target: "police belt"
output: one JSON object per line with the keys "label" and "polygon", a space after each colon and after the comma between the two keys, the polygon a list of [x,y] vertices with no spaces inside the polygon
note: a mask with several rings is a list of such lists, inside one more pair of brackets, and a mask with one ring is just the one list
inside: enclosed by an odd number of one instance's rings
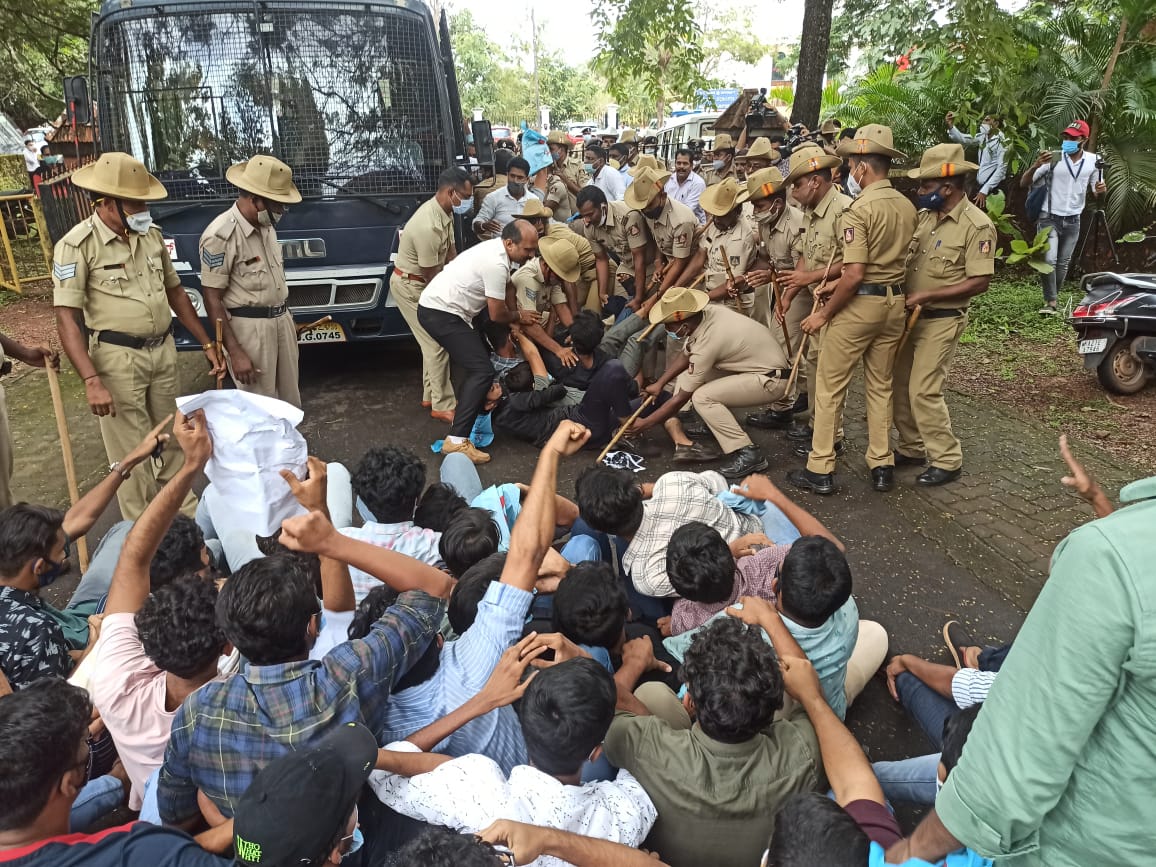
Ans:
{"label": "police belt", "polygon": [[769,378],[774,379],[782,379],[790,375],[791,369],[789,368],[782,368],[778,369],[769,370],[765,375]]}
{"label": "police belt", "polygon": [[425,277],[423,275],[406,272],[395,268],[393,273],[403,279],[405,279],[423,284],[427,282]]}
{"label": "police belt", "polygon": [[966,308],[944,308],[928,309],[924,308],[921,314],[921,318],[926,319],[935,319],[957,317],[964,315],[966,312]]}
{"label": "police belt", "polygon": [[164,333],[150,337],[144,337],[116,331],[106,330],[96,332],[97,342],[135,349],[149,349],[159,347],[170,337],[172,331],[171,326]]}
{"label": "police belt", "polygon": [[288,306],[283,304],[275,306],[246,306],[231,308],[227,309],[230,316],[235,317],[254,319],[271,319],[279,317],[288,312]]}
{"label": "police belt", "polygon": [[900,283],[890,284],[864,283],[858,287],[856,294],[863,295],[886,297],[890,291],[896,294],[904,294],[904,284]]}

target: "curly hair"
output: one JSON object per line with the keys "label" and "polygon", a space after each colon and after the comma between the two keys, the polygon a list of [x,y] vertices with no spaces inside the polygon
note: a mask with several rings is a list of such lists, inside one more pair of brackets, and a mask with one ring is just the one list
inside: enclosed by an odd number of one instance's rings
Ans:
{"label": "curly hair", "polygon": [[761,632],[735,619],[723,618],[712,622],[697,634],[685,655],[681,673],[696,708],[698,722],[704,732],[714,740],[734,744],[748,741],[770,724],[783,703],[783,683],[778,659],[772,646],[761,637]]}
{"label": "curly hair", "polygon": [[628,611],[628,599],[624,589],[609,563],[598,561],[577,563],[571,568],[554,595],[552,615],[553,628],[575,643],[612,649],[616,648],[622,639]]}
{"label": "curly hair", "polygon": [[352,484],[355,495],[360,497],[379,523],[397,523],[411,520],[419,497],[425,485],[426,475],[425,466],[415,454],[405,449],[390,446],[372,448],[364,454],[352,475]]}
{"label": "curly hair", "polygon": [[453,518],[464,509],[468,508],[468,504],[451,485],[441,482],[429,485],[422,495],[413,516],[414,525],[438,532],[444,532]]}
{"label": "curly hair", "polygon": [[217,588],[215,582],[196,575],[184,575],[152,591],[135,615],[135,623],[144,652],[160,669],[181,678],[191,678],[202,673],[215,664],[226,643],[225,637],[216,621]]}
{"label": "curly hair", "polygon": [[203,534],[196,521],[185,515],[178,513],[164,535],[150,564],[150,583],[153,591],[168,584],[178,577],[199,572],[205,567],[202,557],[205,544]]}
{"label": "curly hair", "polygon": [[480,841],[476,835],[453,832],[446,828],[437,827],[429,830],[404,846],[396,855],[396,864],[421,865],[425,867],[499,867],[503,862],[491,846]]}
{"label": "curly hair", "polygon": [[305,655],[309,648],[306,636],[309,619],[320,612],[314,585],[306,565],[298,558],[276,555],[251,561],[235,572],[219,593],[216,612],[217,621],[224,635],[252,665],[279,664]]}
{"label": "curly hair", "polygon": [[626,470],[613,469],[600,464],[586,469],[577,479],[576,492],[581,517],[595,530],[615,535],[630,537],[637,531],[643,519],[643,500],[641,491],[632,473]]}

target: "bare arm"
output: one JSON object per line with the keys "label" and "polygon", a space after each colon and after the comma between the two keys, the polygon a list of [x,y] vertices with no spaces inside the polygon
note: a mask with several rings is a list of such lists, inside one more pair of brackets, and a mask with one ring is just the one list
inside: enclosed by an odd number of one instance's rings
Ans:
{"label": "bare arm", "polygon": [[[300,481],[289,470],[282,470],[281,475],[286,481],[299,504],[309,511],[317,511],[330,519],[327,498],[327,464],[316,456],[310,456],[307,463],[308,475],[306,481]],[[356,600],[347,563],[321,555],[320,560],[323,605],[326,609],[333,612],[343,612],[355,610]]]}
{"label": "bare arm", "polygon": [[600,298],[603,304],[607,302],[610,296],[610,290],[611,272],[609,258],[606,254],[596,254],[595,261],[595,265]]}
{"label": "bare arm", "polygon": [[659,298],[670,288],[678,284],[678,282],[686,269],[690,260],[687,256],[686,258],[673,258],[667,261],[667,266],[663,273],[663,278],[657,294]]}
{"label": "bare arm", "polygon": [[913,858],[918,858],[930,862],[937,862],[949,853],[961,848],[963,844],[953,836],[943,824],[933,808],[910,837],[896,843],[886,852],[886,864],[902,864]]}
{"label": "bare arm", "polygon": [[486,843],[505,846],[514,852],[516,864],[528,864],[544,855],[554,856],[562,861],[582,867],[667,867],[664,863],[644,851],[616,843],[550,828],[536,826],[503,819],[495,822],[478,835]]}
{"label": "bare arm", "polygon": [[213,375],[223,371],[225,366],[217,350],[216,344],[206,333],[198,316],[183,286],[179,284],[165,290],[169,304],[179,321],[193,336],[203,346],[212,346],[205,353]]}
{"label": "bare arm", "polygon": [[486,301],[489,315],[492,321],[501,324],[509,324],[514,322],[518,322],[521,318],[520,311],[511,307],[507,302],[487,297]]}
{"label": "bare arm", "polygon": [[[531,371],[534,376],[547,376],[548,372],[537,346],[530,336],[522,331],[518,331],[515,335],[520,350],[525,360],[530,366]],[[541,326],[535,323],[538,330],[542,331]],[[556,346],[556,342],[549,340]]]}
{"label": "bare arm", "polygon": [[953,700],[952,683],[956,670],[953,666],[942,665],[929,662],[911,654],[901,654],[892,658],[886,669],[889,690],[897,701],[898,697],[894,683],[899,674],[908,672],[939,694]]}
{"label": "bare arm", "polygon": [[744,596],[740,598],[742,609],[730,607],[726,609],[727,614],[748,624],[761,627],[769,636],[777,656],[781,659],[788,657],[806,659],[806,655],[785,625],[781,616],[769,601],[758,597]]}
{"label": "bare arm", "polygon": [[787,496],[764,475],[757,474],[747,477],[737,488],[736,492],[748,498],[767,502],[778,508],[790,521],[803,537],[817,535],[829,539],[842,551],[846,550],[843,543],[818,519]]}

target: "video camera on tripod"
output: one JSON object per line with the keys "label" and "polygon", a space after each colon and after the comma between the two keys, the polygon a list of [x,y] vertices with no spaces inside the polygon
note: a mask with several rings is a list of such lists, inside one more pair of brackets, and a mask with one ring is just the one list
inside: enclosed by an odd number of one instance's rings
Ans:
{"label": "video camera on tripod", "polygon": [[801,146],[812,144],[822,145],[821,135],[820,131],[804,132],[805,126],[799,123],[792,125],[787,135],[777,147],[783,158],[789,157],[794,150]]}

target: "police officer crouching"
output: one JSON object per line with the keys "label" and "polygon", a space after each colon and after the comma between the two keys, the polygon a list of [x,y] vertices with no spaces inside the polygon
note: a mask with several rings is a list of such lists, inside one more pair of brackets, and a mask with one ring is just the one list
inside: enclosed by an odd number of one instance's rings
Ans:
{"label": "police officer crouching", "polygon": [[[147,203],[167,198],[167,190],[138,160],[125,153],[111,152],[72,173],[71,184],[93,195],[94,214],[71,229],[55,246],[53,257],[54,303],[58,332],[65,351],[85,385],[87,400],[99,423],[108,458],[126,480],[117,491],[122,517],[134,521],[183,462],[179,450],[168,448],[159,471],[150,464],[140,465],[131,477],[118,463],[174,410],[178,390],[177,355],[172,335],[172,313],[202,345],[213,376],[224,370],[216,345],[210,341],[176,273],[159,228],[154,225]],[[197,500],[191,493],[182,504],[182,511],[192,516]]]}
{"label": "police officer crouching", "polygon": [[289,204],[299,203],[303,198],[293,183],[291,168],[273,156],[261,155],[233,166],[225,173],[228,181],[243,192],[232,207],[211,222],[200,238],[201,280],[205,293],[205,305],[210,321],[222,320],[222,332],[230,373],[239,389],[280,399],[300,407],[298,349],[295,323],[288,307],[288,292],[281,251],[275,228]]}
{"label": "police officer crouching", "polygon": [[959,479],[962,465],[962,447],[953,432],[942,388],[961,336],[967,325],[967,309],[970,299],[986,291],[994,271],[995,227],[989,216],[967,199],[965,186],[979,167],[965,160],[962,144],[941,144],[924,152],[919,168],[907,173],[919,181],[919,218],[907,261],[906,280],[906,308],[922,310],[896,359],[893,386],[893,416],[898,435],[897,464],[922,464],[925,457],[929,466],[916,479],[917,484],[933,487]]}

